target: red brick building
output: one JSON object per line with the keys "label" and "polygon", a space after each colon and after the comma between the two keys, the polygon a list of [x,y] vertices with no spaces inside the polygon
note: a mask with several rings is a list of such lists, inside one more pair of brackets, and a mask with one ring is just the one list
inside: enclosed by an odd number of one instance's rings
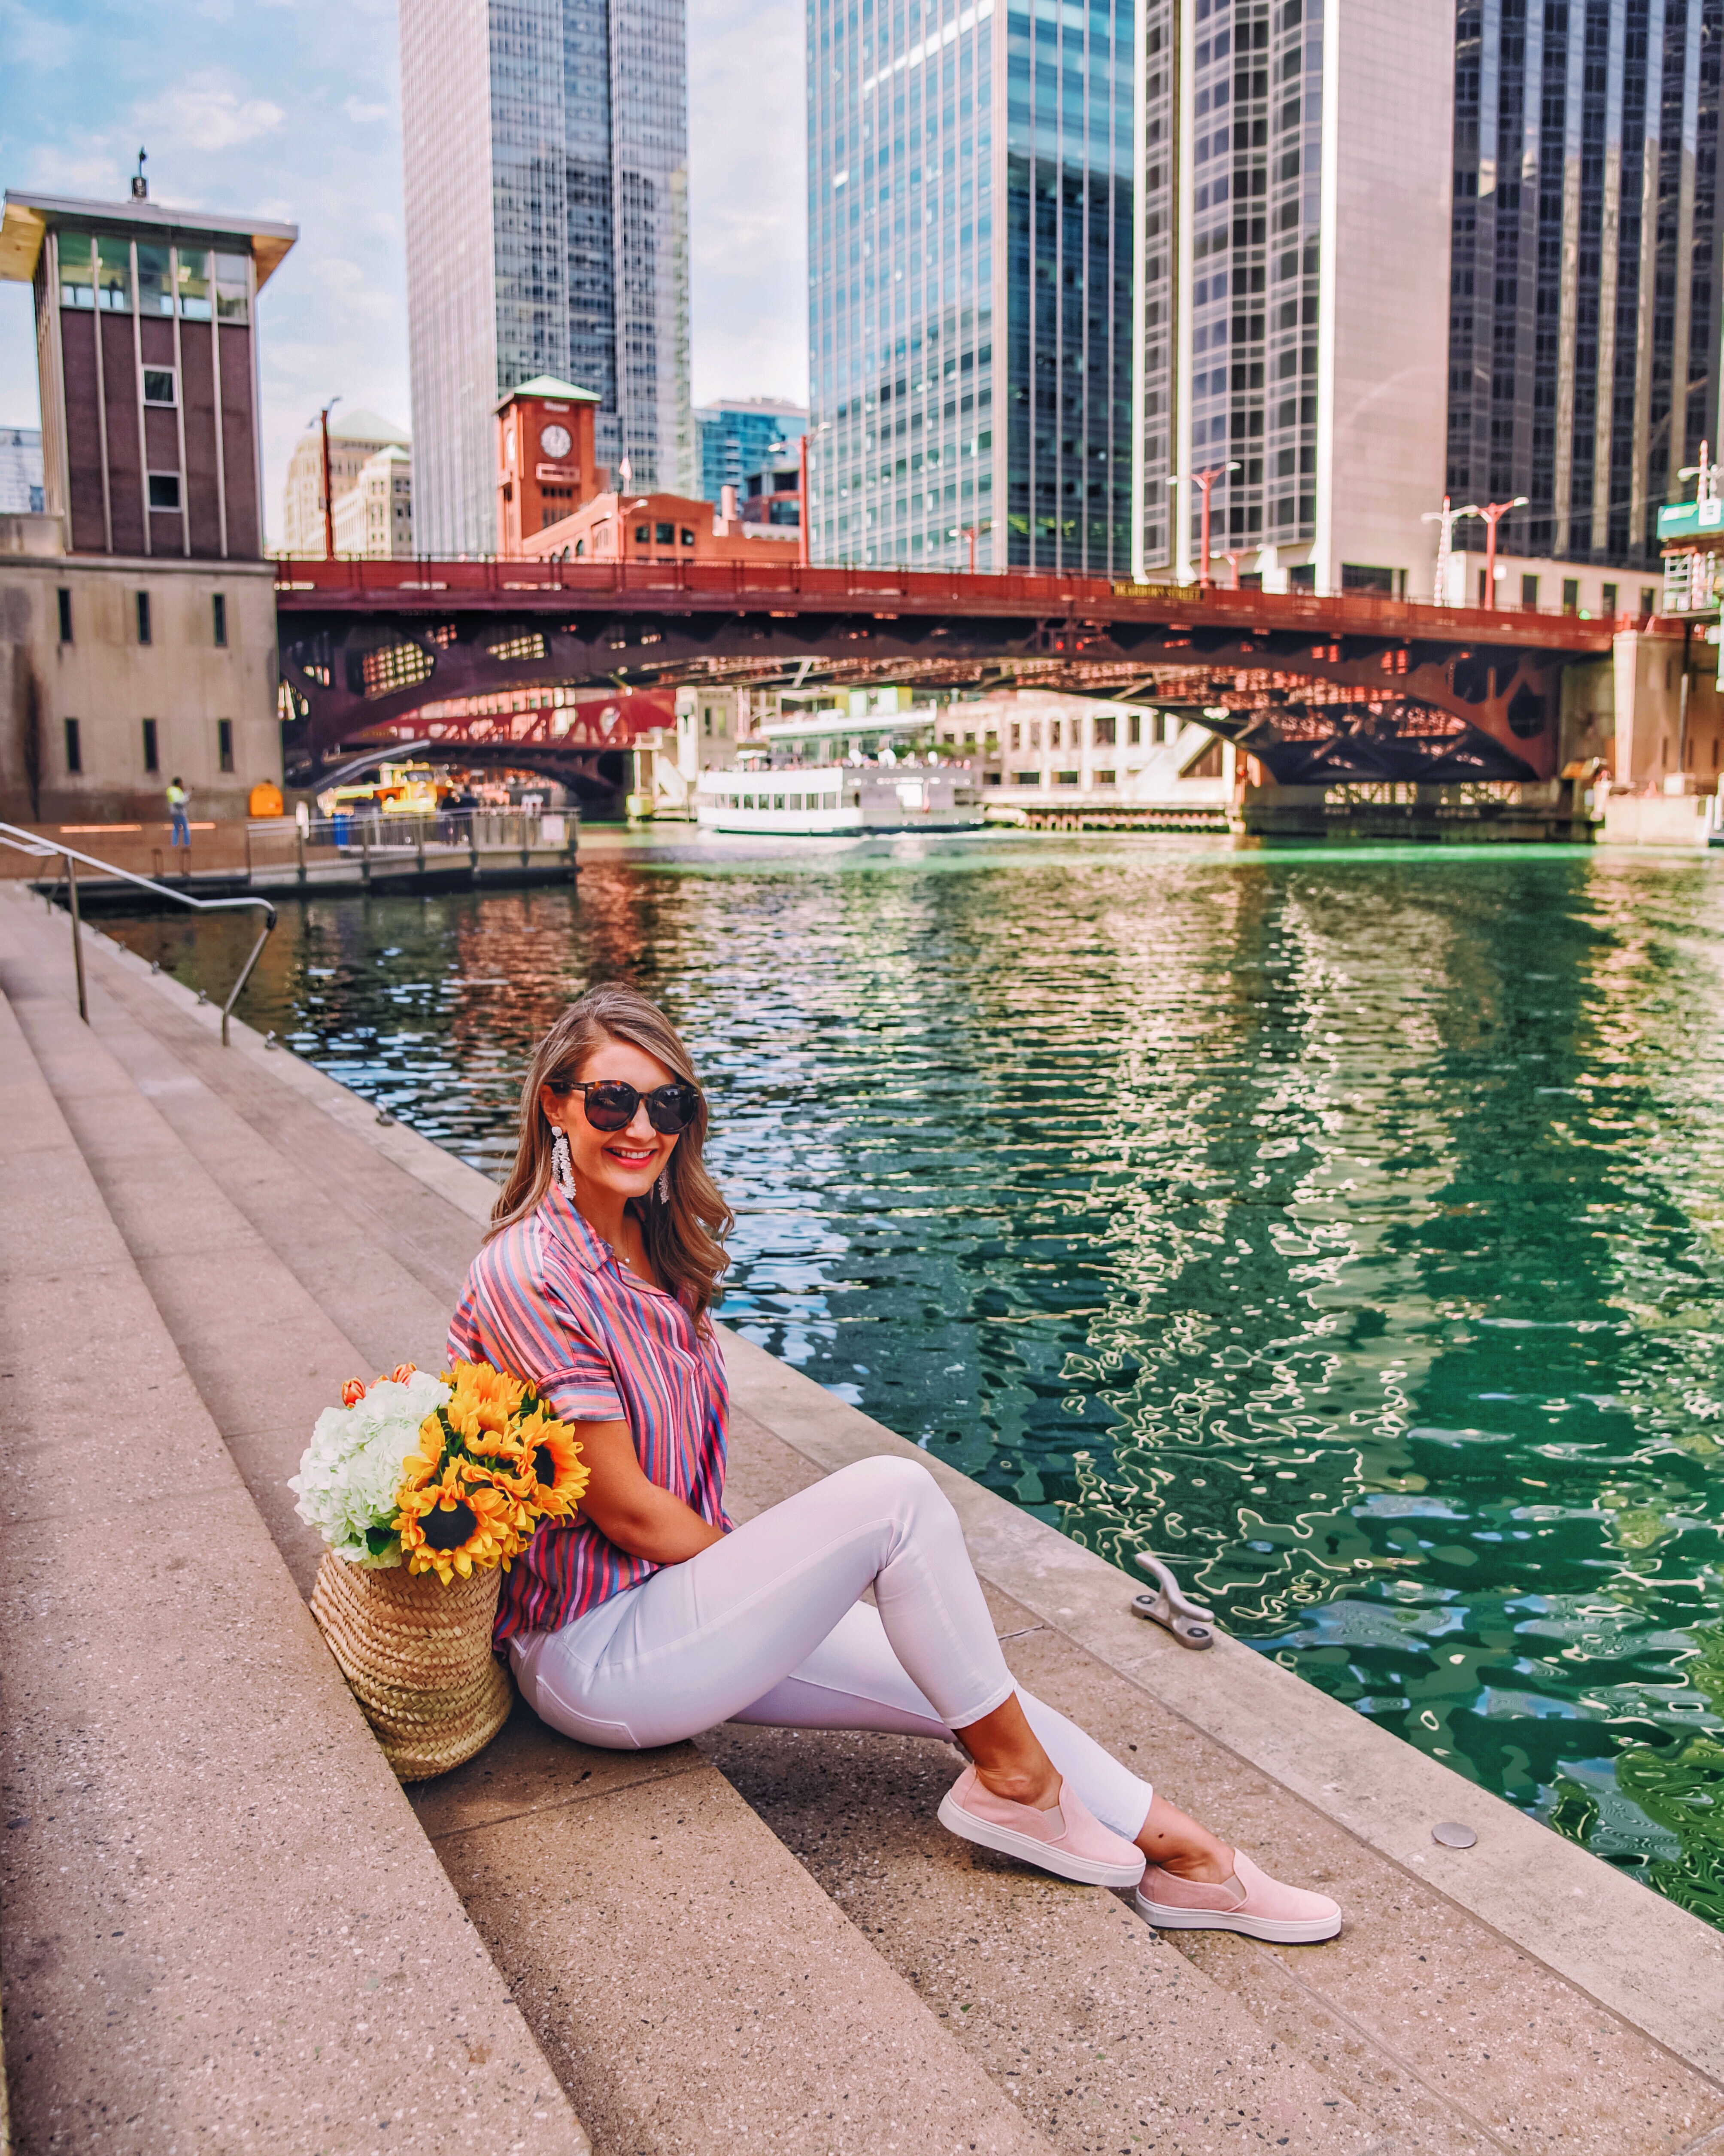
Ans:
{"label": "red brick building", "polygon": [[716,508],[705,499],[664,494],[600,494],[568,516],[525,540],[520,551],[531,557],[603,561],[696,562],[767,561],[781,567],[795,563],[796,529],[743,522],[736,512],[732,490],[726,488],[726,501]]}

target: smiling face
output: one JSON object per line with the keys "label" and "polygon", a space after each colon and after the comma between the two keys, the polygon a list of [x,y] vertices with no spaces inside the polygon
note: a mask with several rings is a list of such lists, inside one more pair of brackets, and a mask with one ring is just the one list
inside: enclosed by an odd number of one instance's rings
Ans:
{"label": "smiling face", "polygon": [[[665,1135],[652,1129],[643,1100],[627,1128],[619,1132],[596,1131],[586,1118],[584,1094],[574,1090],[561,1098],[548,1086],[541,1089],[541,1106],[548,1121],[567,1134],[577,1188],[585,1194],[603,1190],[620,1200],[645,1196],[652,1188],[679,1141],[676,1135]],[[598,1046],[578,1070],[580,1083],[621,1081],[644,1094],[677,1081],[678,1075],[638,1045],[610,1040]]]}

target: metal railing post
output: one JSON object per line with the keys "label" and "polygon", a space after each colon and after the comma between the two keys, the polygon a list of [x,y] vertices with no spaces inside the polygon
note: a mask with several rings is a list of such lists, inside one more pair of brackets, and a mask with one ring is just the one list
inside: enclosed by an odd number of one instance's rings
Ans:
{"label": "metal railing post", "polygon": [[[37,859],[52,859],[57,853],[64,858],[72,927],[80,1016],[86,1024],[89,1021],[76,866],[80,862],[108,877],[151,891],[197,912],[256,910],[264,915],[264,926],[222,1009],[222,1045],[229,1045],[229,1019],[234,1003],[251,974],[278,918],[273,903],[259,896],[203,899],[78,850],[48,843],[28,829],[0,822],[0,844]],[[51,911],[59,881],[58,877],[44,894]]]}
{"label": "metal railing post", "polygon": [[69,892],[69,909],[71,921],[79,1011],[81,1020],[88,1025],[86,987],[75,862],[71,854],[64,855]]}

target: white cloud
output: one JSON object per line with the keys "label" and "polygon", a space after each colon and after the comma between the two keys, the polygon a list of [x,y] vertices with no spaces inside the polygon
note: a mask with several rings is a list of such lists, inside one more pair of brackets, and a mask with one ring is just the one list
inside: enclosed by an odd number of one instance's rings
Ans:
{"label": "white cloud", "polygon": [[350,95],[342,106],[345,116],[351,121],[359,125],[387,120],[390,117],[392,108],[387,102],[367,102]]}
{"label": "white cloud", "polygon": [[801,0],[703,0],[690,11],[690,140],[693,392],[697,403],[737,395],[806,396],[806,275],[803,20]]}
{"label": "white cloud", "polygon": [[150,129],[169,136],[185,150],[208,154],[236,148],[280,128],[285,116],[281,106],[264,97],[243,97],[224,85],[206,80],[182,84],[162,95],[141,100],[134,109],[135,121],[146,141]]}
{"label": "white cloud", "polygon": [[77,33],[69,23],[38,15],[13,0],[5,0],[0,6],[0,49],[4,51],[8,69],[51,70],[67,66],[78,54]]}

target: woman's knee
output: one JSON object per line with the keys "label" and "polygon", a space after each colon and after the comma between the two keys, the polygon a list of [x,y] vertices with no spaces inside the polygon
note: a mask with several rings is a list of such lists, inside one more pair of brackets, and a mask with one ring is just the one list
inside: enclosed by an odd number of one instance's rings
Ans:
{"label": "woman's knee", "polygon": [[879,1504],[894,1510],[907,1509],[918,1513],[951,1512],[950,1503],[926,1466],[920,1460],[895,1455],[880,1455],[854,1462],[831,1479],[847,1481],[858,1502]]}

